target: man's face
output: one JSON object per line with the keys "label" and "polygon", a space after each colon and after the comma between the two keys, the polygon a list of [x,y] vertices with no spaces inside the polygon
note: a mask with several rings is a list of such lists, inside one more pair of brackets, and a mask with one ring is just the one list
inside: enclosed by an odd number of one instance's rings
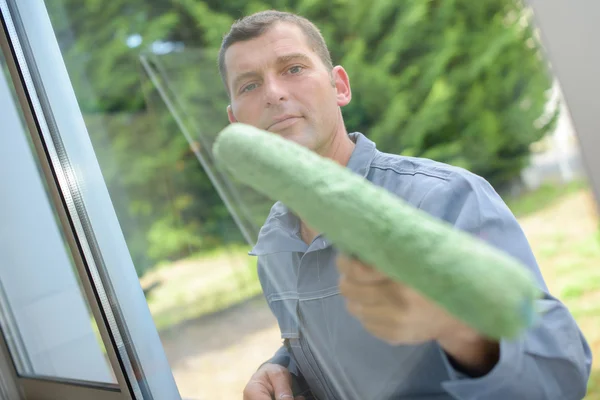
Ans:
{"label": "man's face", "polygon": [[339,108],[347,104],[351,97],[348,79],[344,69],[338,66],[329,72],[319,57],[309,46],[306,37],[300,28],[290,23],[277,23],[261,36],[252,40],[234,43],[226,52],[225,59],[227,70],[227,80],[231,97],[231,104],[228,108],[229,122],[240,122],[273,132],[319,153],[343,124]]}

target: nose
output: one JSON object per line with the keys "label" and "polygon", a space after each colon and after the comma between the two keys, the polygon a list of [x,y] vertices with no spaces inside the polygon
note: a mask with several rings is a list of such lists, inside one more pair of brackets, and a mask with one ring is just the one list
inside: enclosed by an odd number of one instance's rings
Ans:
{"label": "nose", "polygon": [[267,106],[271,106],[276,105],[283,101],[287,100],[288,96],[285,86],[282,82],[275,78],[270,78],[264,82],[264,90],[265,102]]}

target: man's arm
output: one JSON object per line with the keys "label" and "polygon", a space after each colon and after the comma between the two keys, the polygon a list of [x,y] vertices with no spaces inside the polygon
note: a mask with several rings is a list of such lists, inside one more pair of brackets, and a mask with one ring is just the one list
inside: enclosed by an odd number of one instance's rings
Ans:
{"label": "man's arm", "polygon": [[535,399],[580,400],[584,397],[591,366],[591,353],[588,345],[571,314],[563,304],[549,293],[528,242],[516,219],[502,200],[488,183],[478,177],[457,175],[448,181],[442,181],[430,190],[421,203],[420,209],[452,224],[457,228],[468,232],[520,260],[532,273],[545,297],[537,302],[538,307],[543,313],[537,325],[516,340],[500,340],[498,360],[488,373],[476,378],[470,377],[466,369],[443,352],[443,356],[451,379],[442,386],[457,399],[516,400]]}
{"label": "man's arm", "polygon": [[266,364],[274,364],[282,366],[288,369],[293,376],[298,377],[302,376],[294,360],[293,355],[290,353],[289,344],[286,338],[283,344],[276,352],[273,357],[261,364],[261,367]]}

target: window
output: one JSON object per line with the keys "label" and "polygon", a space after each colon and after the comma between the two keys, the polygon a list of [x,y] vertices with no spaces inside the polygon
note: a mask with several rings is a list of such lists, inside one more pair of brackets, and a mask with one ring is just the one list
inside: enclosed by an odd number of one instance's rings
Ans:
{"label": "window", "polygon": [[[52,377],[73,380],[107,383],[116,383],[93,317],[82,292],[66,241],[57,225],[58,219],[50,200],[28,137],[15,97],[6,77],[3,73],[0,77],[0,107],[3,124],[3,131],[0,158],[3,164],[0,168],[0,178],[4,194],[0,211],[0,218],[3,222],[0,228],[0,269],[0,305],[2,318],[1,326],[20,376]],[[27,247],[32,251],[22,251]]]}
{"label": "window", "polygon": [[[530,1],[550,42],[547,49],[562,81],[546,72],[545,54],[536,49],[540,34],[532,23],[531,10],[511,1],[479,6],[466,20],[458,2],[292,2],[110,0],[104,3],[93,0],[0,0],[2,56],[0,60],[0,277],[0,354],[6,349],[12,365],[3,366],[25,399],[238,399],[252,374],[282,346],[282,339],[296,339],[308,332],[281,317],[277,309],[305,301],[294,287],[296,298],[265,299],[255,257],[248,256],[274,203],[216,167],[211,148],[218,132],[229,123],[226,109],[230,101],[217,68],[218,46],[234,19],[262,8],[283,8],[304,13],[322,26],[334,60],[349,71],[354,97],[343,113],[349,129],[366,133],[382,151],[436,160],[472,170],[490,180],[523,225],[550,289],[571,311],[595,351],[600,338],[595,326],[598,273],[592,268],[600,258],[600,247],[596,242],[594,188],[594,125],[578,72],[566,63],[586,54],[563,44],[552,27],[562,25],[542,2]],[[332,353],[304,355],[322,367],[334,365],[337,378],[323,392],[353,393],[356,374],[343,366],[342,355],[365,361],[370,350],[353,354],[339,326],[318,338]],[[338,291],[330,290],[331,301],[311,305],[327,324],[341,303]],[[372,394],[398,384],[392,378],[370,388]],[[424,368],[424,374],[444,373],[434,368]]]}

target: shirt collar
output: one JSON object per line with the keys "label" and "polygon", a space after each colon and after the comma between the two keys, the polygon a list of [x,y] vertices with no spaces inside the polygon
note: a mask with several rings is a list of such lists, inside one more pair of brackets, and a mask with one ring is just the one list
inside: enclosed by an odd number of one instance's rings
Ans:
{"label": "shirt collar", "polygon": [[376,147],[375,143],[359,132],[349,133],[349,136],[356,144],[347,165],[347,168],[361,176],[366,178],[370,169],[371,164],[376,154]]}
{"label": "shirt collar", "polygon": [[[309,246],[301,240],[299,232],[300,228],[298,219],[282,202],[277,202],[272,208],[270,214],[262,228],[260,230],[256,244],[249,253],[251,255],[261,255],[279,252],[306,252]],[[376,147],[375,143],[359,132],[355,132],[347,134],[355,142],[355,146],[346,167],[353,172],[367,179],[371,164],[376,154]],[[329,246],[330,244],[325,238],[315,250]]]}

